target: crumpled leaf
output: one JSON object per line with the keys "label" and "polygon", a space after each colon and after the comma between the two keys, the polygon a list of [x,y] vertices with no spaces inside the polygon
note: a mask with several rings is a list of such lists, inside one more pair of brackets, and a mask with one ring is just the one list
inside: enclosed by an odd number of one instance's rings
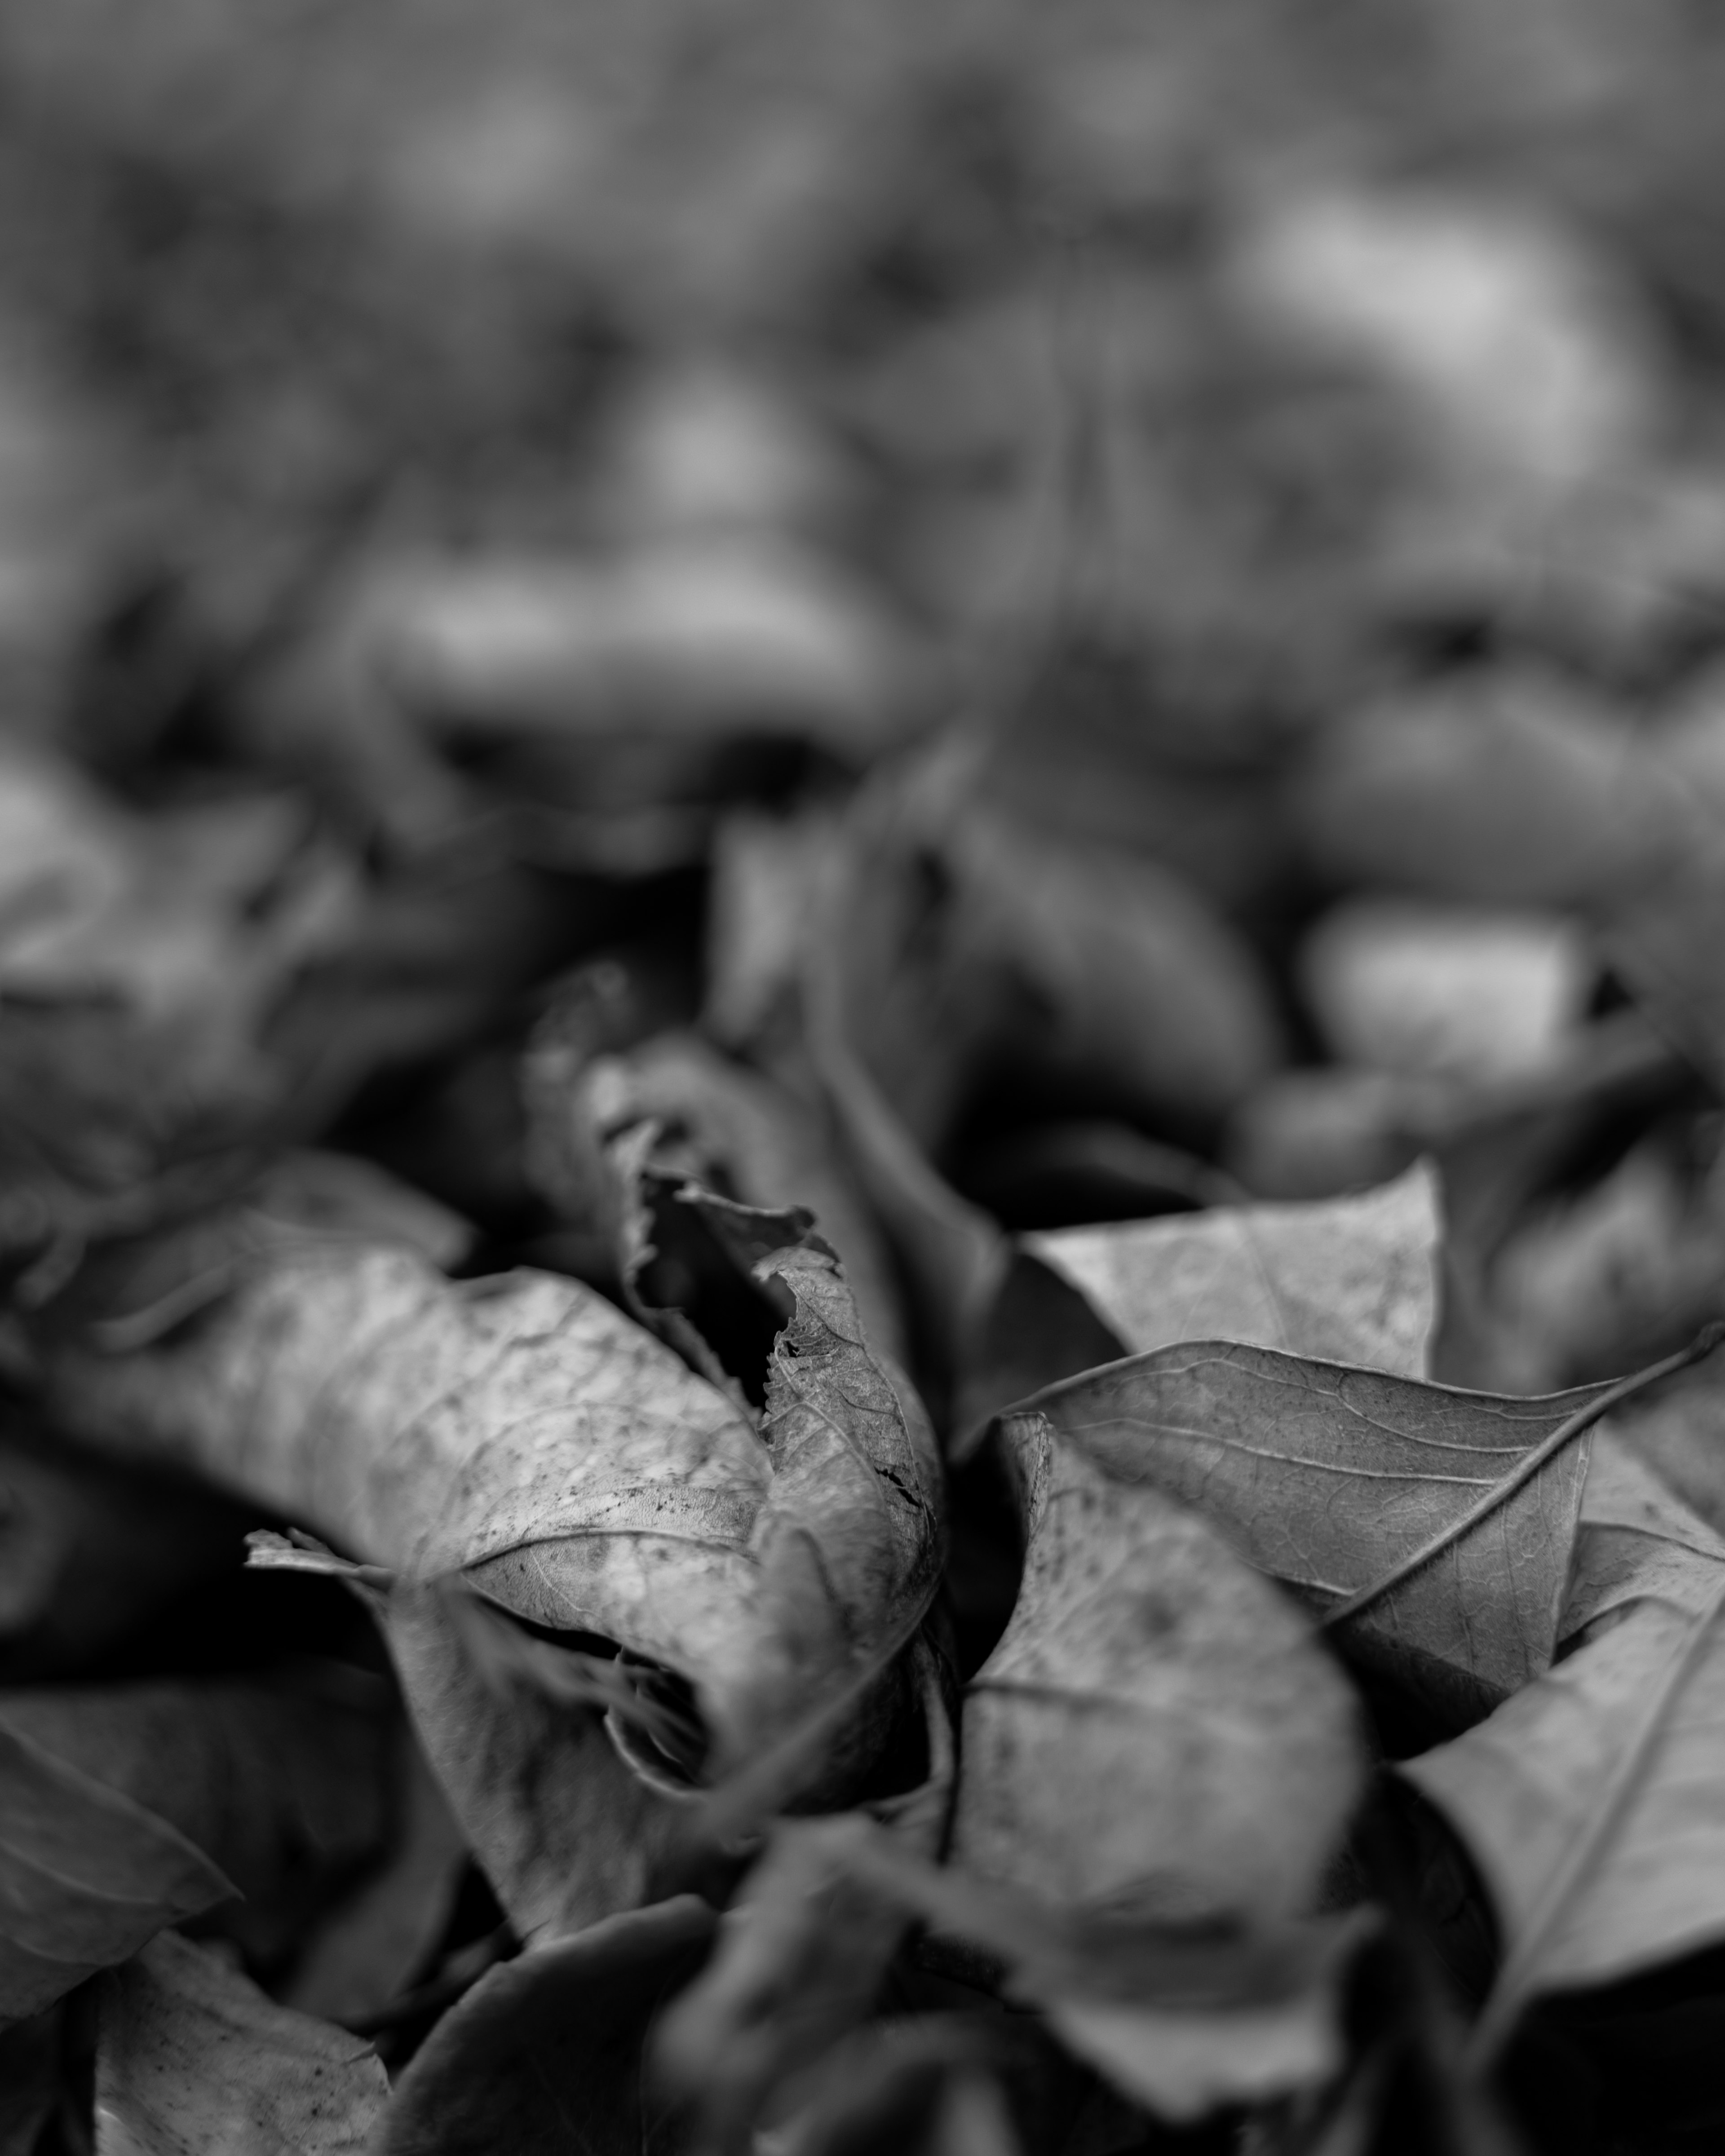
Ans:
{"label": "crumpled leaf", "polygon": [[[702,1183],[757,1208],[806,1207],[823,1224],[822,1232],[839,1254],[872,1346],[898,1361],[904,1358],[903,1325],[879,1233],[834,1157],[818,1112],[782,1086],[721,1055],[692,1034],[660,1034],[624,1053],[590,1056],[578,1040],[566,1043],[555,1012],[539,1032],[526,1066],[530,1157],[538,1184],[567,1216],[611,1220],[613,1243],[622,1244],[636,1199],[625,1186],[649,1163],[658,1174]],[[617,1142],[629,1132],[651,1124],[655,1134],[651,1143],[623,1158]]]}
{"label": "crumpled leaf", "polygon": [[0,1727],[0,1889],[5,1908],[0,1924],[0,2022],[36,2015],[95,1971],[126,1959],[162,1927],[201,1912],[232,1896],[234,1887],[203,1853],[168,1823],[23,1736]]}
{"label": "crumpled leaf", "polygon": [[371,2045],[330,2025],[275,2004],[218,1953],[166,1933],[103,1982],[96,2074],[97,2147],[116,2156],[358,2156],[385,2113],[389,2097],[388,2077]]}
{"label": "crumpled leaf", "polygon": [[392,1825],[389,1700],[378,1681],[330,1665],[274,1681],[176,1682],[167,1679],[116,1686],[37,1687],[0,1692],[0,1735],[63,1774],[96,1784],[200,1852],[244,1898],[220,1922],[252,1954],[270,1962],[290,1948],[320,1909],[381,1851]]}
{"label": "crumpled leaf", "polygon": [[1601,1444],[1585,1502],[1575,1584],[1564,1622],[1586,1630],[1580,1645],[1472,1731],[1397,1768],[1455,1826],[1481,1869],[1502,1928],[1507,1958],[1475,2039],[1484,2053],[1497,2047],[1527,1999],[1537,1993],[1605,1983],[1669,1960],[1725,1935],[1725,1835],[1716,1800],[1725,1749],[1725,1543],[1621,1445]]}
{"label": "crumpled leaf", "polygon": [[914,1399],[870,1363],[838,1263],[816,1238],[788,1245],[777,1219],[706,1200],[785,1326],[773,1344],[764,1426],[588,1288],[530,1271],[453,1285],[408,1251],[350,1245],[260,1254],[228,1296],[184,1337],[123,1357],[67,1346],[54,1355],[48,1393],[66,1424],[100,1442],[177,1459],[412,1582],[460,1571],[480,1592],[536,1624],[597,1633],[670,1669],[693,1687],[721,1772],[888,1637],[907,1637],[935,1587],[940,1558],[941,1497],[932,1442]]}
{"label": "crumpled leaf", "polygon": [[643,2052],[655,2014],[701,1962],[718,1920],[704,1902],[687,1895],[596,1924],[576,1938],[553,1941],[488,1972],[442,2020],[401,2078],[375,2146],[376,2156],[489,2156],[505,2148],[522,2156],[563,2156],[572,2140],[594,2156],[630,2156],[684,2144],[666,2133],[665,2110],[644,2083]]}
{"label": "crumpled leaf", "polygon": [[967,1689],[954,1852],[971,1870],[1063,1902],[1123,1904],[1168,1922],[1263,1922],[1301,1912],[1308,1904],[1358,1793],[1363,1764],[1351,1695],[1301,1615],[1240,1560],[1199,1514],[1153,1490],[1115,1482],[1047,1416],[1027,1411],[1004,1424],[1025,1536],[1024,1576],[1007,1631]]}
{"label": "crumpled leaf", "polygon": [[1420,1164],[1381,1188],[1353,1198],[1308,1205],[1215,1206],[1189,1216],[1076,1227],[1026,1236],[1023,1246],[1085,1295],[1130,1353],[1142,1353],[1194,1338],[1227,1339],[1424,1378],[1436,1317],[1440,1223],[1437,1179],[1430,1167]]}
{"label": "crumpled leaf", "polygon": [[1204,1510],[1250,1560],[1322,1608],[1334,1608],[1381,1579],[1439,1533],[1457,1531],[1508,1477],[1527,1479],[1435,1556],[1346,1622],[1348,1651],[1389,1669],[1444,1718],[1473,1719],[1550,1663],[1587,1466],[1586,1430],[1528,1473],[1538,1447],[1608,1394],[1599,1387],[1535,1399],[1477,1394],[1254,1347],[1190,1342],[1123,1361],[1055,1385],[1002,1420],[1010,1440],[1044,1420],[1118,1483],[1153,1486]]}

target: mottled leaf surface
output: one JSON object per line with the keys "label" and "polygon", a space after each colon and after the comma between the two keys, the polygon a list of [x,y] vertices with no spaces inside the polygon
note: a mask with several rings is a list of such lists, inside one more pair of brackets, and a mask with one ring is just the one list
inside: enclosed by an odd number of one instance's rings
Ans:
{"label": "mottled leaf surface", "polygon": [[167,1933],[103,1984],[96,2076],[96,2132],[99,2156],[355,2156],[367,2147],[388,2101],[388,2079],[371,2045],[331,2025],[276,2005],[218,1953]]}
{"label": "mottled leaf surface", "polygon": [[1436,1319],[1441,1220],[1435,1173],[1422,1163],[1377,1191],[1317,1204],[1217,1206],[1189,1215],[1062,1229],[1024,1238],[1031,1253],[1083,1293],[1132,1354],[1194,1339],[1226,1339],[1423,1378]]}
{"label": "mottled leaf surface", "polygon": [[1117,1483],[1044,1417],[1027,1413],[1008,1422],[1027,1543],[1024,1580],[1007,1631],[967,1690],[954,1851],[970,1869],[1065,1902],[1127,1902],[1167,1921],[1245,1920],[1295,1913],[1307,1903],[1358,1792],[1363,1762],[1347,1685],[1296,1609],[1237,1556],[1199,1513],[1153,1489]]}
{"label": "mottled leaf surface", "polygon": [[721,1749],[737,1750],[798,1710],[832,1672],[914,1618],[933,1590],[939,1559],[938,1472],[919,1408],[870,1363],[852,1299],[831,1254],[798,1249],[751,1252],[763,1282],[778,1280],[793,1314],[775,1352],[765,1428],[603,1299],[573,1281],[531,1272],[453,1284],[408,1250],[342,1245],[267,1255],[188,1332],[126,1356],[62,1350],[49,1389],[64,1418],[98,1440],[176,1459],[413,1581],[462,1570],[488,1594],[534,1620],[601,1634],[676,1670],[695,1686]]}

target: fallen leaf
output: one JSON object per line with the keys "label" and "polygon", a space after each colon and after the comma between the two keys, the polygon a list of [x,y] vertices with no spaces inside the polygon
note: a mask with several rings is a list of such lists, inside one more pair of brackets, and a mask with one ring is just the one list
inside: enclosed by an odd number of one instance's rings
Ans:
{"label": "fallen leaf", "polygon": [[1311,1205],[1214,1206],[1190,1216],[1064,1229],[1024,1238],[1024,1248],[1081,1292],[1118,1336],[1127,1353],[1139,1354],[1195,1338],[1231,1340],[1424,1378],[1436,1319],[1440,1222],[1437,1176],[1424,1164],[1363,1196]]}
{"label": "fallen leaf", "polygon": [[[649,1164],[659,1176],[695,1181],[757,1208],[804,1207],[823,1223],[822,1233],[839,1254],[871,1344],[896,1361],[904,1359],[903,1327],[887,1257],[872,1220],[838,1163],[818,1112],[782,1086],[716,1053],[693,1034],[660,1034],[624,1053],[590,1056],[565,1040],[555,1012],[541,1029],[525,1067],[531,1160],[539,1187],[570,1217],[609,1219],[615,1240],[640,1202],[623,1188]],[[639,1160],[619,1157],[616,1142],[625,1132],[649,1123],[656,1135]]]}
{"label": "fallen leaf", "polygon": [[807,2101],[774,2133],[788,2156],[841,2156],[841,2152],[891,2148],[911,2156],[1017,2156],[1025,2143],[1019,2126],[1044,2124],[1040,2117],[1021,2121],[1005,2082],[1026,2079],[1022,2063],[1007,2060],[1006,2049],[968,2017],[948,2015],[877,2021],[829,2055]]}
{"label": "fallen leaf", "polygon": [[1725,1897],[1709,1884],[1720,1876],[1720,1830],[1712,1796],[1725,1715],[1725,1656],[1717,1622],[1725,1602],[1725,1543],[1605,1427],[1600,1434],[1585,1493],[1575,1573],[1563,1622],[1576,1649],[1464,1737],[1402,1764],[1398,1770],[1452,1822],[1482,1869],[1502,1928],[1507,1958],[1474,2039],[1479,2057],[1494,2053],[1536,1994],[1607,1983],[1693,1950],[1725,1932]]}
{"label": "fallen leaf", "polygon": [[146,1682],[114,1686],[37,1687],[0,1692],[0,1735],[62,1774],[98,1786],[202,1855],[244,1900],[222,1915],[221,1924],[259,1960],[272,1962],[290,1949],[316,1913],[380,1852],[391,1826],[388,1695],[377,1681],[332,1666],[279,1681]]}
{"label": "fallen leaf", "polygon": [[342,2156],[366,2149],[389,2103],[388,2077],[371,2045],[324,2022],[276,2005],[216,1953],[166,1933],[103,1982],[96,2071],[96,2138],[103,2156]]}
{"label": "fallen leaf", "polygon": [[348,1245],[260,1254],[228,1296],[183,1337],[121,1357],[69,1346],[57,1353],[48,1392],[65,1424],[114,1447],[176,1459],[413,1582],[460,1572],[483,1593],[535,1623],[601,1634],[693,1685],[719,1769],[797,1715],[829,1677],[913,1621],[935,1589],[942,1505],[931,1444],[914,1403],[870,1365],[837,1263],[818,1246],[779,1249],[773,1237],[746,1257],[788,1322],[773,1347],[764,1436],[737,1404],[594,1293],[575,1282],[523,1270],[496,1280],[453,1285],[408,1251]]}
{"label": "fallen leaf", "polygon": [[443,2019],[402,2076],[375,2144],[376,2156],[489,2156],[503,2148],[526,2156],[562,2156],[572,2139],[596,2156],[643,2156],[644,2150],[680,2147],[644,2082],[643,2055],[655,2015],[700,1964],[718,1921],[704,1902],[684,1897],[594,1925],[579,1936],[536,1948],[487,1973]]}
{"label": "fallen leaf", "polygon": [[1023,1584],[1006,1632],[966,1691],[954,1852],[969,1869],[1062,1902],[1121,1904],[1170,1922],[1263,1922],[1303,1912],[1358,1796],[1363,1764],[1351,1697],[1303,1618],[1194,1512],[1153,1490],[1115,1482],[1048,1417],[1031,1411],[1008,1418],[1004,1429],[1018,1489],[1026,1552]]}
{"label": "fallen leaf", "polygon": [[23,1736],[0,1727],[0,1871],[6,1912],[0,1934],[0,2021],[36,2015],[99,1969],[126,1960],[162,1928],[202,1912],[233,1896],[234,1887],[203,1853],[168,1823]]}
{"label": "fallen leaf", "polygon": [[1442,1534],[1454,1539],[1346,1623],[1348,1652],[1387,1670],[1445,1718],[1473,1719],[1548,1666],[1554,1649],[1589,1454],[1584,1426],[1547,1458],[1539,1449],[1607,1398],[1608,1387],[1533,1399],[1477,1394],[1248,1346],[1193,1342],[1133,1358],[1057,1384],[1002,1419],[1009,1438],[1045,1420],[1117,1484],[1153,1486],[1204,1510],[1253,1563],[1311,1599],[1318,1609],[1335,1611]]}

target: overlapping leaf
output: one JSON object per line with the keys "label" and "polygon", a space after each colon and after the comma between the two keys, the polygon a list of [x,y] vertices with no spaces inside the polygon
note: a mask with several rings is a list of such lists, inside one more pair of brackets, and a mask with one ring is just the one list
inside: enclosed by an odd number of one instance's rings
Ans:
{"label": "overlapping leaf", "polygon": [[1575,1587],[1564,1620],[1589,1630],[1573,1652],[1463,1737],[1406,1763],[1399,1770],[1453,1821],[1482,1869],[1503,1931],[1507,1964],[1486,2018],[1483,2043],[1495,2048],[1534,1994],[1609,1981],[1671,1959],[1725,1934],[1725,1835],[1716,1795],[1725,1765],[1725,1544],[1625,1450],[1602,1441],[1585,1499]]}
{"label": "overlapping leaf", "polygon": [[1309,1900],[1358,1794],[1362,1764],[1348,1690],[1298,1613],[1237,1558],[1199,1515],[1153,1489],[1114,1483],[1047,1417],[1027,1412],[1007,1425],[1027,1545],[1024,1581],[1008,1630],[966,1692],[955,1848],[959,1861],[982,1873],[1070,1903],[1124,1902],[1173,1922],[1267,1917],[1298,1912]]}
{"label": "overlapping leaf", "polygon": [[891,1638],[907,1638],[937,1583],[942,1502],[931,1441],[914,1399],[871,1363],[847,1287],[830,1251],[773,1217],[705,1201],[784,1327],[773,1342],[763,1424],[588,1289],[533,1272],[456,1286],[406,1250],[348,1245],[262,1253],[226,1300],[187,1333],[126,1356],[64,1348],[51,1368],[49,1394],[67,1422],[100,1441],[177,1459],[413,1582],[461,1571],[483,1593],[536,1623],[598,1634],[675,1671],[695,1688],[720,1768],[799,1713],[827,1681]]}
{"label": "overlapping leaf", "polygon": [[[1013,1437],[1042,1418],[1117,1481],[1153,1487],[1200,1507],[1257,1565],[1326,1609],[1346,1601],[1446,1532],[1448,1545],[1348,1621],[1349,1650],[1388,1667],[1444,1716],[1472,1719],[1547,1666],[1553,1654],[1588,1461],[1584,1431],[1528,1472],[1539,1446],[1604,1396],[1602,1387],[1535,1399],[1476,1394],[1252,1347],[1211,1342],[1184,1345],[1125,1360],[1054,1387],[1004,1421]],[[1502,1485],[1512,1492],[1473,1519]]]}
{"label": "overlapping leaf", "polygon": [[1131,1353],[1142,1353],[1194,1338],[1226,1339],[1424,1378],[1435,1321],[1440,1219],[1435,1175],[1422,1165],[1365,1196],[1307,1205],[1216,1206],[1190,1216],[1064,1229],[1024,1238],[1029,1251],[1083,1292]]}

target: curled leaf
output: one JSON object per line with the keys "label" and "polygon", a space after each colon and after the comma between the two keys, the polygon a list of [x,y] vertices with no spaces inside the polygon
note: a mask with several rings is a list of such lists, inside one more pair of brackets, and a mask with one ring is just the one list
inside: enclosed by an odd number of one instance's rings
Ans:
{"label": "curled leaf", "polygon": [[461,1572],[485,1594],[536,1623],[595,1633],[668,1669],[694,1690],[720,1772],[927,1603],[939,1568],[941,1500],[932,1445],[912,1395],[871,1363],[842,1272],[829,1251],[707,1200],[786,1323],[773,1344],[764,1425],[598,1296],[575,1282],[529,1272],[456,1286],[407,1251],[352,1245],[261,1254],[229,1296],[185,1337],[120,1357],[69,1347],[57,1355],[49,1390],[64,1419],[102,1443],[180,1460],[411,1583]]}

